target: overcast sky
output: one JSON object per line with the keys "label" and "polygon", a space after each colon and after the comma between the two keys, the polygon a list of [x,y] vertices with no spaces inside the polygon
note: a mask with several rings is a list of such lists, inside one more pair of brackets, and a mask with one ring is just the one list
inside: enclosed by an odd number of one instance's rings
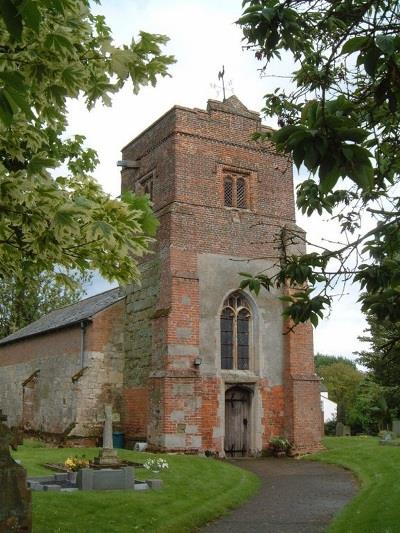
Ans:
{"label": "overcast sky", "polygon": [[[113,108],[105,108],[100,105],[88,113],[81,102],[72,102],[70,106],[69,129],[70,134],[81,133],[87,136],[89,146],[98,151],[100,163],[95,175],[107,192],[117,196],[120,190],[120,172],[116,165],[122,147],[145,128],[174,105],[202,108],[206,107],[207,99],[222,99],[222,93],[218,86],[218,71],[225,65],[225,78],[228,86],[227,97],[233,93],[251,110],[261,111],[263,104],[263,95],[287,84],[288,80],[274,76],[286,76],[291,74],[293,66],[288,59],[270,66],[268,72],[272,77],[261,78],[258,70],[261,66],[250,53],[242,50],[242,36],[239,28],[233,23],[241,14],[241,0],[168,0],[103,0],[103,6],[94,6],[97,12],[104,14],[118,45],[127,42],[141,30],[166,34],[171,38],[165,52],[175,55],[177,62],[170,70],[172,77],[161,80],[155,88],[144,88],[136,97],[128,85],[113,99]],[[331,315],[315,331],[315,352],[349,356],[362,347],[357,338],[365,326],[357,301],[358,291],[356,287],[348,287],[344,296],[335,303]],[[309,241],[319,242],[321,238],[336,239],[338,234],[337,227],[322,221],[318,218],[310,219],[298,215],[298,222],[308,233]],[[98,281],[89,291],[99,292],[108,286]],[[266,124],[275,125],[273,121],[267,119]]]}

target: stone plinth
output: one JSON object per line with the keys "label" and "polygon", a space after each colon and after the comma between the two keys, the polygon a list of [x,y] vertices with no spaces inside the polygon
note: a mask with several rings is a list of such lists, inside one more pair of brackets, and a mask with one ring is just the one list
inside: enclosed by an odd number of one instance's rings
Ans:
{"label": "stone plinth", "polygon": [[112,449],[107,449],[103,448],[99,453],[99,456],[94,459],[94,463],[105,466],[117,465],[120,463],[116,450]]}
{"label": "stone plinth", "polygon": [[134,489],[134,469],[130,467],[122,467],[119,469],[99,469],[99,470],[87,468],[79,470],[77,478],[77,485],[80,490],[119,490]]}

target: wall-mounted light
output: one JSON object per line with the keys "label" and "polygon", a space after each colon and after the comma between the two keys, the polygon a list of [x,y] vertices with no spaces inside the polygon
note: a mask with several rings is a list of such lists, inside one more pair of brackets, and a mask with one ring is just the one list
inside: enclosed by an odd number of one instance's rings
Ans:
{"label": "wall-mounted light", "polygon": [[194,359],[194,365],[195,367],[199,367],[202,363],[202,358],[198,357]]}
{"label": "wall-mounted light", "polygon": [[140,166],[140,162],[136,160],[118,160],[117,162],[117,166],[124,168],[122,169],[131,168],[139,168]]}

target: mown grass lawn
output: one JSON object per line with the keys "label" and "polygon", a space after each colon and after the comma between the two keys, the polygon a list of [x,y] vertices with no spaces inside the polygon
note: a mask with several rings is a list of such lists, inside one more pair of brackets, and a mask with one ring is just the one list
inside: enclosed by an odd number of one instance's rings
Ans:
{"label": "mown grass lawn", "polygon": [[367,437],[331,437],[323,440],[327,450],[308,458],[309,459],[343,466],[353,471],[359,479],[361,486],[359,493],[343,510],[327,529],[327,533],[400,533],[400,447],[380,446],[377,438]]}
{"label": "mown grass lawn", "polygon": [[[142,492],[126,491],[108,491],[61,493],[33,493],[33,533],[87,533],[172,532],[176,533],[190,531],[194,528],[216,517],[249,498],[259,488],[259,480],[255,475],[224,462],[208,458],[193,456],[162,454],[169,464],[169,470],[158,474],[152,474],[143,469],[136,469],[136,477],[140,479],[161,478],[165,481],[163,490]],[[99,454],[97,449],[75,449],[43,447],[39,442],[27,441],[13,456],[21,460],[30,475],[43,475],[50,472],[39,465],[48,462],[61,464],[68,456],[84,453],[89,459]],[[119,450],[119,457],[143,463],[150,454],[138,453],[126,450]]]}

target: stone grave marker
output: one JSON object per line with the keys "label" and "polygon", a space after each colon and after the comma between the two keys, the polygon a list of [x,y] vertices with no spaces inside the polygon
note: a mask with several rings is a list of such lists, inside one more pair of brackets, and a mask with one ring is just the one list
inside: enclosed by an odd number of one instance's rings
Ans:
{"label": "stone grave marker", "polygon": [[351,430],[350,426],[348,426],[342,423],[343,422],[338,422],[336,425],[336,436],[351,436]]}
{"label": "stone grave marker", "polygon": [[113,447],[113,440],[112,436],[113,426],[112,404],[106,404],[104,409],[105,411],[105,418],[103,430],[103,445],[98,457],[95,458],[95,463],[101,465],[105,466],[116,465],[120,462],[118,458],[116,450]]}
{"label": "stone grave marker", "polygon": [[396,438],[400,437],[400,420],[398,419],[394,419],[392,423],[392,431],[395,437]]}
{"label": "stone grave marker", "polygon": [[392,445],[393,437],[392,438],[392,433],[389,431],[385,431],[380,433],[380,437],[379,444],[384,445]]}
{"label": "stone grave marker", "polygon": [[0,408],[0,532],[13,532],[24,533],[32,531],[31,496],[31,492],[27,487],[26,472],[23,467],[13,460],[10,453],[10,447],[15,450],[17,445],[22,443],[19,433],[15,430],[11,430],[6,424],[7,418]]}

